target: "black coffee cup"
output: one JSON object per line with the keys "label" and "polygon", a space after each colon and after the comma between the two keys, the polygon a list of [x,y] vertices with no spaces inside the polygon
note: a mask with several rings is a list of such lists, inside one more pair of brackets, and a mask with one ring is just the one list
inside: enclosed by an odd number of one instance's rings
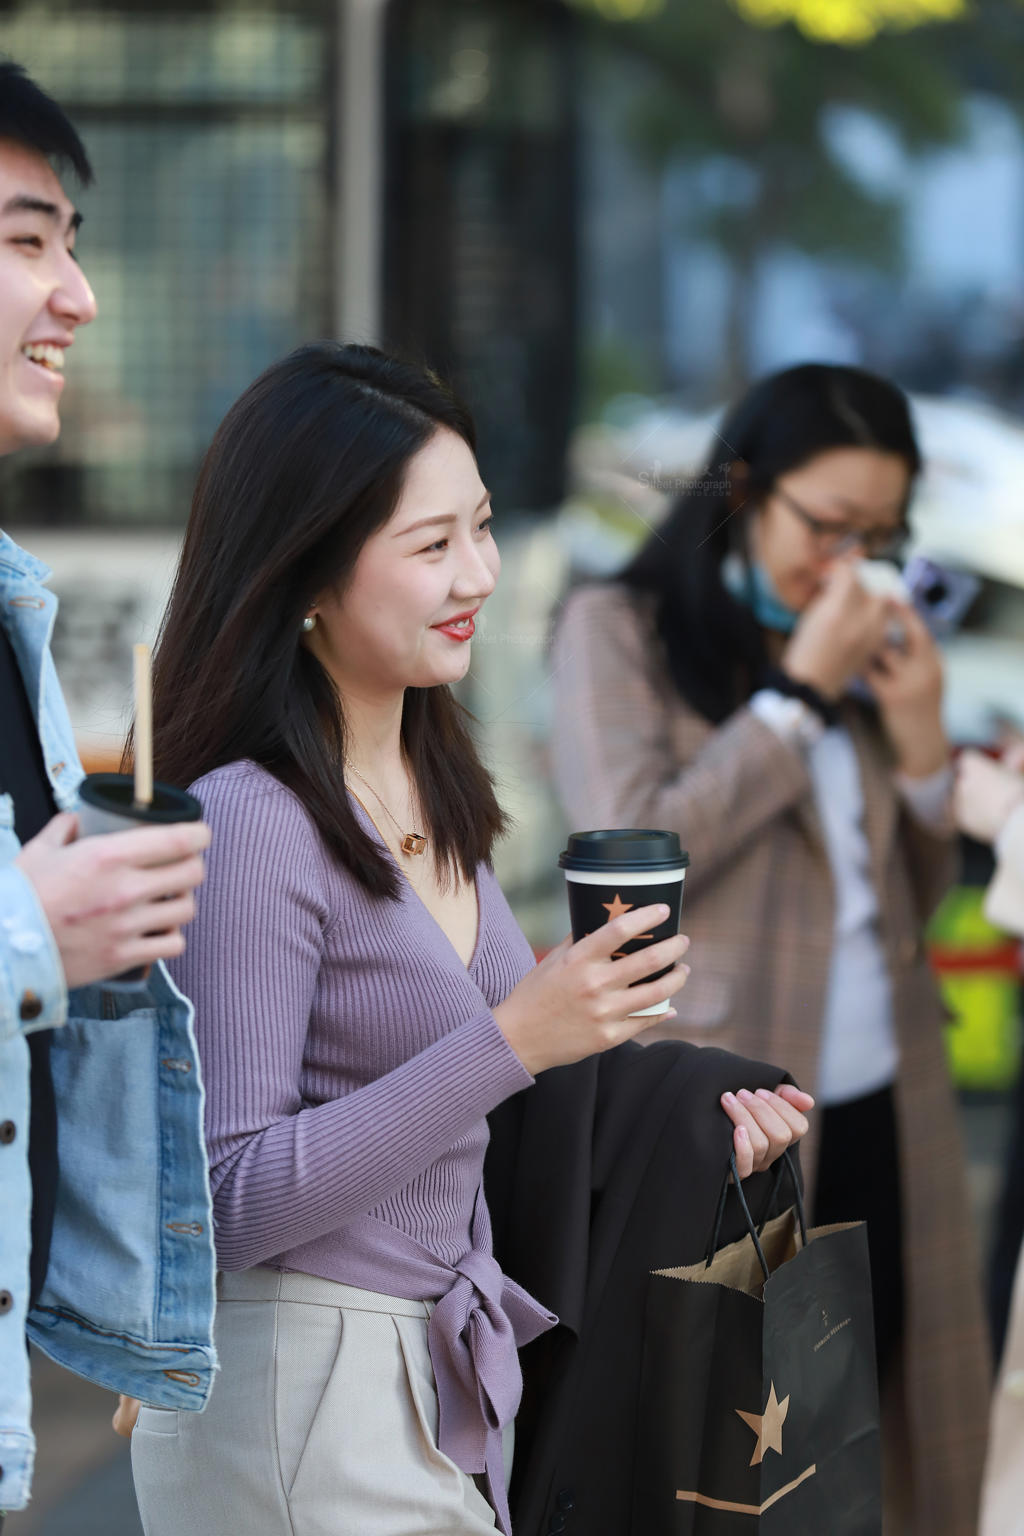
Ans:
{"label": "black coffee cup", "polygon": [[[154,783],[152,802],[146,805],[136,804],[133,776],[113,773],[92,773],[83,779],[78,789],[79,803],[77,810],[80,836],[101,835],[129,830],[142,825],[168,825],[202,820],[202,808],[198,800],[186,792],[160,782]],[[107,990],[130,992],[144,990],[151,967],[141,965],[102,982]]]}
{"label": "black coffee cup", "polygon": [[[592,830],[572,834],[558,861],[565,873],[573,937],[576,942],[626,911],[659,903],[668,904],[670,911],[667,920],[626,944],[615,956],[630,953],[672,936],[679,932],[683,887],[690,856],[680,846],[678,833],[651,829]],[[632,1017],[666,1013],[671,1005],[666,1001],[636,1012]],[[669,966],[631,985],[640,985],[669,973]]]}

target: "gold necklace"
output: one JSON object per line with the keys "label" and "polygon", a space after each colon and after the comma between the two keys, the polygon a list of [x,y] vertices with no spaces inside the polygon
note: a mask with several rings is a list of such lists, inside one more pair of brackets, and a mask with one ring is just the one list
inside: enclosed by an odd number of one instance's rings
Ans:
{"label": "gold necklace", "polygon": [[353,764],[346,758],[345,767],[350,769],[377,800],[399,834],[401,851],[407,855],[422,855],[427,847],[427,838],[418,832],[403,832],[400,825],[378,793]]}

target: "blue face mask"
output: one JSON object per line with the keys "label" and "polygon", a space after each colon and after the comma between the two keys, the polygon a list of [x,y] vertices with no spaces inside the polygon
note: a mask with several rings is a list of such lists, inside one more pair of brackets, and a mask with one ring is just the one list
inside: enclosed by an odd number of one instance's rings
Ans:
{"label": "blue face mask", "polygon": [[724,560],[721,570],[723,583],[732,596],[750,609],[760,626],[786,634],[793,632],[800,616],[783,603],[767,571],[758,563],[752,562],[748,568],[737,552],[733,552]]}

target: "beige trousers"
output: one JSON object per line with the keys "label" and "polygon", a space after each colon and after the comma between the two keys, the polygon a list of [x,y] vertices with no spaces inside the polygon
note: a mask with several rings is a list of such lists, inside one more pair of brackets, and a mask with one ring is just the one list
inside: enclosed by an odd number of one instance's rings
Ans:
{"label": "beige trousers", "polygon": [[221,1367],[204,1413],[142,1407],[132,1439],[133,1472],[145,1536],[478,1536],[495,1530],[495,1514],[475,1483],[437,1448],[438,1404],[426,1337],[431,1304],[389,1297],[309,1276],[261,1267],[219,1277],[215,1336]]}

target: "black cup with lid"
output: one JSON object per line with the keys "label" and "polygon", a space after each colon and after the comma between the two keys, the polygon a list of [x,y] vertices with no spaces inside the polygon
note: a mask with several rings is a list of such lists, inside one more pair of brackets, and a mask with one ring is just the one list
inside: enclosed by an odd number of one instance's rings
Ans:
{"label": "black cup with lid", "polygon": [[[634,908],[662,903],[669,907],[668,919],[623,946],[615,958],[649,946],[679,932],[684,877],[690,861],[676,832],[654,829],[606,829],[572,833],[558,861],[566,877],[573,937],[576,942],[609,921]],[[668,1001],[636,1013],[655,1015],[669,1011]],[[649,981],[668,973],[664,969],[642,980]]]}
{"label": "black cup with lid", "polygon": [[[79,836],[101,835],[128,830],[145,825],[165,825],[202,820],[202,808],[199,801],[187,792],[160,782],[154,783],[152,803],[141,805],[134,801],[134,778],[127,774],[97,772],[86,776],[78,787]],[[150,966],[139,966],[108,979],[103,984],[106,990],[114,992],[137,992],[146,989]]]}
{"label": "black cup with lid", "polygon": [[559,855],[559,868],[582,872],[607,872],[613,875],[625,870],[647,873],[683,870],[689,865],[689,853],[681,849],[679,835],[674,832],[651,829],[615,829],[573,833],[569,836],[567,848]]}

